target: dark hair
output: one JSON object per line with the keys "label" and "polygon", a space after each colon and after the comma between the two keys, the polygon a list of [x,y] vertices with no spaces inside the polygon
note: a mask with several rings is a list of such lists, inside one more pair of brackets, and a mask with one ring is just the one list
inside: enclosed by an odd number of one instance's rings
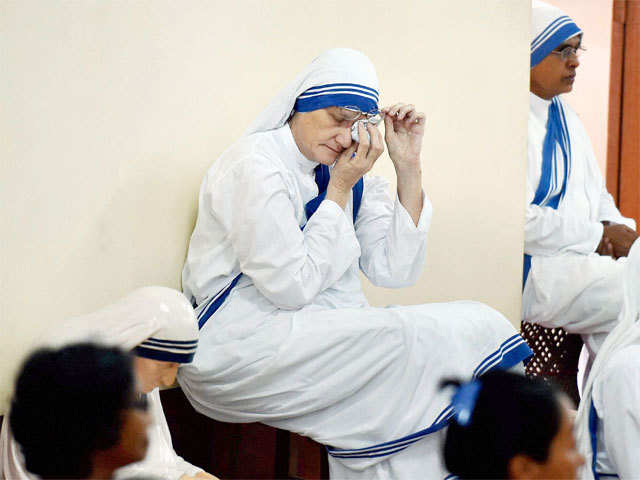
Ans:
{"label": "dark hair", "polygon": [[[462,479],[485,479],[508,478],[508,466],[511,459],[518,454],[524,454],[539,462],[547,461],[550,445],[559,430],[561,419],[561,408],[559,403],[557,390],[549,384],[541,380],[503,371],[491,371],[480,378],[481,387],[468,426],[462,426],[457,423],[454,417],[447,431],[444,449],[444,457],[447,470]],[[444,382],[444,386],[456,382]]]}
{"label": "dark hair", "polygon": [[119,441],[123,410],[129,406],[134,393],[134,377],[131,357],[118,348],[97,346],[89,343],[68,346],[60,349],[41,349],[32,354],[24,363],[18,376],[9,416],[10,426],[17,441],[21,446],[27,470],[44,478],[85,478],[91,474],[93,453],[113,446]]}

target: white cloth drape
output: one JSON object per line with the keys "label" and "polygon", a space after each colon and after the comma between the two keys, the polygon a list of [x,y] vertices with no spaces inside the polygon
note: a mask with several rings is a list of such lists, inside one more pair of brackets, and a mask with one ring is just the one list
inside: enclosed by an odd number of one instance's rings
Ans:
{"label": "white cloth drape", "polygon": [[[396,287],[415,283],[423,267],[432,208],[426,195],[417,227],[399,201],[388,196],[386,182],[366,175],[361,210],[354,226],[349,202],[345,211],[326,199],[307,223],[303,205],[318,194],[312,169],[317,165],[300,154],[287,124],[281,128],[244,137],[215,162],[206,175],[200,191],[198,221],[192,237],[183,275],[183,286],[202,306],[242,270],[243,276],[219,310],[204,325],[194,363],[180,370],[179,382],[196,410],[218,420],[232,422],[260,422],[300,433],[326,445],[345,449],[366,447],[408,435],[429,426],[448,404],[449,396],[437,388],[442,377],[469,377],[477,366],[517,332],[500,314],[484,305],[468,302],[371,309],[361,289],[360,270],[375,284]],[[435,478],[446,475],[437,446],[441,433],[436,433],[392,456],[330,459],[332,478]]]}
{"label": "white cloth drape", "polygon": [[640,447],[640,415],[638,408],[640,400],[640,243],[635,241],[624,268],[624,280],[621,288],[624,297],[623,304],[615,329],[608,335],[596,357],[585,385],[576,421],[578,433],[578,446],[587,459],[583,478],[593,479],[591,438],[589,430],[589,417],[592,401],[598,418],[597,432],[597,455],[596,472],[616,474],[623,479],[640,478],[640,465],[637,454]]}
{"label": "white cloth drape", "polygon": [[293,109],[296,99],[304,92],[312,87],[334,84],[343,84],[362,85],[378,91],[378,79],[373,65],[365,55],[358,51],[345,48],[335,48],[324,52],[313,60],[299,75],[278,94],[274,98],[266,108],[252,123],[244,135],[250,135],[257,132],[264,132],[282,127],[287,121]]}
{"label": "white cloth drape", "polygon": [[576,114],[566,103],[562,102],[571,139],[572,164],[565,195],[557,210],[531,204],[541,176],[542,148],[550,102],[530,93],[530,105],[526,188],[527,204],[525,226],[525,253],[532,256],[531,268],[523,294],[523,320],[549,328],[562,327],[569,332],[581,334],[590,353],[594,355],[607,333],[612,330],[622,304],[621,284],[624,258],[616,261],[595,253],[603,232],[602,220],[621,223],[635,229],[635,222],[621,215],[606,189],[586,131]]}

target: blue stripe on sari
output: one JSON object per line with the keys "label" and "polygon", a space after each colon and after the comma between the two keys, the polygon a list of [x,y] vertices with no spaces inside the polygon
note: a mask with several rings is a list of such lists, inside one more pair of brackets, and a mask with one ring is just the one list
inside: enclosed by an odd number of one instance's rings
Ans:
{"label": "blue stripe on sari", "polygon": [[[565,194],[571,169],[571,143],[565,114],[561,102],[555,96],[549,106],[547,130],[543,143],[541,175],[538,186],[531,204],[557,209]],[[531,256],[525,253],[523,265],[523,291],[525,286],[531,266]],[[558,178],[558,145],[560,149],[564,168],[562,179]],[[557,189],[561,180],[561,188]]]}
{"label": "blue stripe on sari", "polygon": [[[428,428],[400,438],[368,447],[353,449],[341,449],[326,446],[328,454],[337,458],[373,458],[386,456],[401,451],[430,434],[435,432],[447,426],[454,413],[451,404],[445,407]],[[473,375],[473,379],[493,369],[508,369],[530,358],[534,354],[518,333],[506,340],[491,354],[478,364]]]}
{"label": "blue stripe on sari", "polygon": [[[202,329],[211,316],[221,307],[226,299],[238,282],[242,276],[242,271],[232,280],[230,284],[208,300],[208,304],[204,307],[198,316],[198,323],[199,329]],[[307,220],[313,215],[325,197],[330,177],[329,167],[320,163],[315,169],[315,180],[318,187],[318,195],[308,202],[305,206]],[[364,186],[362,177],[353,188],[353,222],[355,223],[361,204]],[[300,228],[304,229],[305,225]]]}

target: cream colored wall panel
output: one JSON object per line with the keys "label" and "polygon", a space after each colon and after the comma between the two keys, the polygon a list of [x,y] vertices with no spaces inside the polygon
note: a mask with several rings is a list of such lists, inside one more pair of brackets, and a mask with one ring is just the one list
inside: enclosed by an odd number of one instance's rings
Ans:
{"label": "cream colored wall panel", "polygon": [[[67,316],[90,311],[141,285],[155,284],[176,287],[194,219],[199,184],[208,165],[238,137],[273,95],[322,50],[340,45],[358,48],[370,56],[378,70],[383,102],[411,101],[428,114],[428,129],[424,143],[424,186],[435,206],[427,268],[418,286],[403,290],[365,289],[374,304],[407,303],[472,298],[492,304],[516,323],[519,317],[528,77],[529,11],[528,0],[330,1],[320,3],[308,1],[43,1],[0,2],[0,37],[4,68],[0,80],[3,103],[0,113],[2,172],[1,190],[3,275],[1,305],[0,412],[8,397],[13,372],[33,339]],[[374,171],[392,179],[391,162],[383,156]]]}

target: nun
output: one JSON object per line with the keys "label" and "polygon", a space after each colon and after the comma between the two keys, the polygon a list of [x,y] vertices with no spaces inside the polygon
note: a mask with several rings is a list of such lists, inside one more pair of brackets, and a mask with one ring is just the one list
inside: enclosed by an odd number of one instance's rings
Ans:
{"label": "nun", "polygon": [[582,49],[582,32],[572,19],[557,8],[540,1],[534,0],[532,6],[532,28],[530,86],[530,103],[526,184],[527,203],[525,225],[523,296],[523,321],[535,323],[547,328],[563,327],[569,333],[581,334],[590,358],[594,357],[608,333],[613,329],[622,305],[622,280],[623,264],[631,246],[638,237],[634,220],[622,216],[607,191],[587,133],[578,116],[560,96],[573,90],[579,63],[578,57]]}
{"label": "nun", "polygon": [[[148,431],[149,445],[145,459],[117,470],[114,478],[119,479],[135,477],[154,477],[174,480],[196,478],[205,480],[216,478],[185,461],[174,451],[169,431],[160,400],[159,387],[168,387],[174,384],[178,367],[192,361],[198,342],[197,322],[192,307],[180,292],[164,287],[145,287],[134,291],[119,301],[93,313],[72,319],[57,327],[39,344],[51,347],[60,347],[74,343],[89,341],[103,345],[116,346],[133,353],[134,367],[139,390],[146,394],[152,423]],[[6,415],[0,438],[0,477],[12,479],[33,480],[37,478],[25,469],[22,454],[10,431]]]}
{"label": "nun", "polygon": [[576,420],[578,431],[578,446],[588,461],[582,478],[592,480],[607,478],[634,479],[640,477],[640,463],[638,457],[640,446],[640,346],[640,242],[635,242],[629,254],[628,260],[624,268],[624,301],[617,325],[604,342],[596,358],[584,388],[580,406]]}
{"label": "nun", "polygon": [[[399,103],[380,109],[378,79],[371,61],[358,51],[340,48],[323,52],[275,97],[246,133],[216,160],[206,174],[200,190],[198,215],[183,272],[183,290],[197,310],[201,340],[193,362],[179,371],[177,380],[197,411],[224,422],[260,422],[307,436],[328,447],[331,478],[436,478],[447,474],[439,455],[439,442],[451,413],[449,399],[437,388],[441,378],[459,375],[467,379],[492,369],[517,367],[532,352],[501,313],[480,303],[463,302],[383,308],[370,308],[361,288],[360,271],[376,285],[395,288],[413,284],[422,272],[432,208],[421,186],[421,149],[425,120],[411,104]],[[395,199],[388,194],[386,181],[366,174],[386,147],[398,177]],[[377,127],[384,120],[384,139]]]}

